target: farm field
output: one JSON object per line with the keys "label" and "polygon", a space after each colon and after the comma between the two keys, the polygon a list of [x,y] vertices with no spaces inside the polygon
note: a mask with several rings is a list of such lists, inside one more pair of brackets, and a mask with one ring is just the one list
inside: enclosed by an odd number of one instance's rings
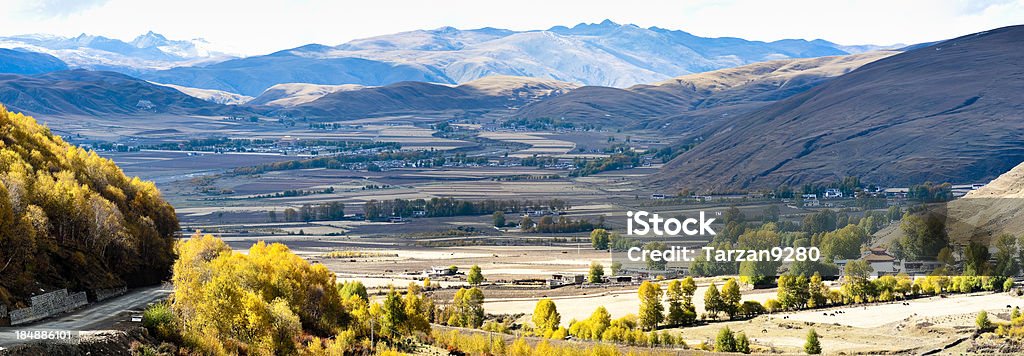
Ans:
{"label": "farm field", "polygon": [[[597,306],[604,306],[614,319],[639,312],[638,282],[592,287],[567,286],[550,290],[543,281],[555,274],[586,274],[592,261],[610,267],[612,254],[591,248],[588,232],[558,233],[525,232],[514,226],[495,228],[491,214],[407,218],[399,222],[357,220],[351,216],[366,213],[367,202],[443,198],[472,202],[491,200],[565,201],[569,206],[554,218],[596,220],[603,216],[606,229],[625,231],[626,211],[647,210],[666,216],[693,216],[703,211],[718,217],[729,207],[751,218],[773,208],[781,220],[795,223],[826,207],[808,208],[781,201],[729,195],[706,201],[673,198],[674,192],[662,192],[643,183],[663,165],[658,162],[574,177],[571,162],[575,159],[601,159],[609,136],[624,135],[599,132],[537,132],[496,130],[484,123],[459,124],[456,132],[444,134],[431,129],[432,121],[416,117],[356,120],[337,130],[288,129],[275,135],[295,138],[398,142],[404,150],[426,150],[442,157],[473,157],[490,163],[450,163],[428,166],[404,164],[373,170],[362,168],[310,168],[263,171],[255,174],[233,174],[233,169],[313,158],[306,154],[263,152],[193,152],[152,150],[102,153],[122,166],[126,173],[155,181],[166,198],[175,205],[185,235],[199,229],[223,238],[233,250],[244,252],[257,241],[285,244],[295,253],[334,272],[339,282],[360,281],[376,301],[390,288],[423,283],[425,269],[457,266],[460,274],[430,278],[435,288],[425,294],[440,304],[450,303],[457,289],[469,286],[464,273],[477,264],[484,274],[485,311],[492,316],[518,316],[517,322],[529,324],[532,311],[540,299],[551,298],[564,321],[587,319]],[[818,330],[826,353],[926,352],[934,349],[967,350],[960,342],[969,336],[976,312],[987,309],[995,318],[1008,319],[1008,306],[1024,305],[1021,299],[1004,294],[977,294],[911,300],[910,306],[894,303],[762,315],[749,320],[716,322],[667,331],[679,334],[689,345],[711,342],[723,326],[749,335],[753,349],[764,352],[801,352],[808,327]],[[328,203],[343,203],[346,219],[283,221],[283,212]],[[252,127],[210,118],[189,118],[224,127],[228,136],[274,137],[269,127]],[[698,314],[705,313],[703,295],[712,281],[721,288],[726,277],[699,279],[694,304]],[[745,286],[741,299],[763,303],[778,296],[775,288],[752,290]],[[147,132],[136,126],[137,140],[160,142],[183,132]],[[527,159],[537,157],[550,157],[551,164],[532,166],[492,164],[507,159]],[[899,236],[897,225],[879,230],[877,245]],[[665,142],[642,138],[635,148],[660,148]],[[521,217],[511,213],[506,219],[514,225]],[[852,219],[864,213],[847,208]],[[355,257],[330,257],[331,252]],[[830,316],[842,309],[841,317]]]}
{"label": "farm field", "polygon": [[[742,331],[751,338],[751,343],[764,351],[795,353],[802,351],[807,329],[814,328],[819,335],[825,354],[857,354],[898,353],[919,354],[935,350],[944,350],[940,354],[957,354],[965,350],[960,344],[974,332],[973,324],[979,310],[987,310],[991,317],[1007,319],[1012,307],[1024,307],[1024,300],[1001,293],[982,293],[978,294],[926,298],[908,301],[909,306],[898,302],[861,306],[854,306],[762,315],[750,320],[718,323],[682,329],[682,335],[690,343],[706,342],[713,339],[721,327],[727,326],[735,332]],[[835,316],[829,316],[838,311],[844,312]]]}

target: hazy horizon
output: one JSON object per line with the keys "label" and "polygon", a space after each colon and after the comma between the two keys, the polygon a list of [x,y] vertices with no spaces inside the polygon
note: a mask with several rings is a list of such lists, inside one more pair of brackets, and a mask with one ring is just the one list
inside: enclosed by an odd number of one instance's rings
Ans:
{"label": "hazy horizon", "polygon": [[552,3],[533,1],[513,5],[491,2],[451,1],[443,5],[418,1],[392,0],[354,4],[307,0],[286,4],[259,2],[252,3],[229,1],[212,3],[193,0],[171,3],[118,0],[69,1],[65,0],[26,1],[17,0],[0,17],[0,35],[45,34],[73,37],[83,33],[128,41],[150,30],[175,40],[203,38],[219,48],[246,55],[262,54],[312,43],[336,45],[357,39],[408,31],[433,29],[448,26],[465,30],[490,27],[521,31],[547,29],[554,26],[573,26],[580,23],[598,23],[606,19],[617,23],[684,31],[703,37],[736,37],[767,42],[784,39],[822,39],[843,45],[885,45],[929,42],[1020,23],[1024,16],[1024,0],[960,1],[860,2],[856,4],[823,3],[804,1],[763,2],[743,1],[649,1],[643,6],[606,1],[586,2],[573,1]]}

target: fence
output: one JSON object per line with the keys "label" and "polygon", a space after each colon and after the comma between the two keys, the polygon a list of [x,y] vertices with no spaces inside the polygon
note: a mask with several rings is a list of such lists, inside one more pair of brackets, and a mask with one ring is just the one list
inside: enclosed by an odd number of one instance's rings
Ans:
{"label": "fence", "polygon": [[56,291],[32,297],[31,300],[31,306],[27,308],[12,310],[9,313],[11,325],[16,325],[28,323],[82,307],[88,303],[87,294],[84,292],[69,294],[66,289],[62,289]]}

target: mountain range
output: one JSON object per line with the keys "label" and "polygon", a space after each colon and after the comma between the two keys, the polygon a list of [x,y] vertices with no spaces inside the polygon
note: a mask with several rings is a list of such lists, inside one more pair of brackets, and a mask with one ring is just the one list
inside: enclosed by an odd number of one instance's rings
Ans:
{"label": "mountain range", "polygon": [[8,48],[48,54],[58,58],[72,68],[115,71],[135,75],[143,72],[180,66],[195,65],[226,60],[236,57],[215,47],[203,39],[183,40],[169,40],[164,36],[150,31],[129,42],[98,36],[83,34],[76,37],[68,37],[40,34],[0,37],[0,48]]}
{"label": "mountain range", "polygon": [[24,50],[0,48],[0,73],[23,74],[37,74],[63,70],[67,70],[68,66],[62,61],[57,58],[47,54],[28,51]]}
{"label": "mountain range", "polygon": [[274,85],[266,90],[257,97],[247,103],[250,105],[277,107],[289,107],[313,101],[331,93],[339,91],[360,90],[368,87],[354,84],[336,85],[327,85],[303,83],[284,83]]}
{"label": "mountain range", "polygon": [[222,105],[189,96],[175,89],[147,82],[119,73],[77,69],[33,75],[0,74],[0,102],[12,111],[48,116],[73,116],[77,115],[102,116],[142,115],[155,113],[205,115],[224,115],[242,111],[239,107]]}
{"label": "mountain range", "polygon": [[508,109],[560,95],[577,87],[578,85],[559,81],[524,77],[502,76],[490,76],[456,86],[450,85],[419,82],[402,82],[379,87],[372,87],[355,90],[339,90],[312,101],[291,107],[277,110],[273,114],[281,116],[317,118],[352,119],[374,116],[410,114],[441,114],[448,113],[459,115],[469,113]]}
{"label": "mountain range", "polygon": [[680,133],[697,130],[705,125],[749,111],[807,90],[831,78],[842,75],[867,63],[898,53],[894,51],[876,51],[861,54],[800,59],[776,60],[678,77],[655,83],[638,85],[623,89],[593,86],[583,87],[558,97],[530,104],[518,110],[514,116],[521,118],[557,118],[607,127],[619,127],[656,130],[665,133]]}
{"label": "mountain range", "polygon": [[[351,119],[389,115],[431,115],[459,117],[500,110],[515,118],[559,118],[604,128],[641,129],[679,142],[698,140],[702,143],[666,164],[650,183],[662,189],[720,192],[769,189],[813,183],[830,183],[851,175],[882,186],[903,186],[927,182],[979,182],[994,178],[1024,160],[1024,103],[1018,94],[1024,90],[1024,65],[1017,54],[1023,52],[1024,25],[1000,28],[945,41],[906,47],[897,52],[869,46],[844,47],[825,41],[784,40],[770,43],[727,38],[702,38],[682,32],[605,22],[533,31],[435,29],[362,39],[337,46],[310,45],[265,55],[194,66],[194,61],[214,60],[210,52],[186,51],[189,45],[149,33],[129,43],[89,36],[76,39],[22,35],[19,40],[57,48],[34,54],[30,49],[0,50],[0,79],[0,101],[15,110],[46,116],[105,115],[138,116],[156,112],[186,115],[258,115],[326,120]],[[68,54],[82,52],[182,64],[166,70],[130,68],[136,75],[85,69]]]}
{"label": "mountain range", "polygon": [[850,54],[879,48],[875,46],[843,46],[822,40],[783,40],[771,42],[752,41],[736,38],[704,38],[681,31],[653,27],[646,28],[605,21],[598,24],[581,24],[571,27],[556,26],[546,30],[516,31],[491,28],[461,30],[450,27],[407,32],[356,40],[337,46],[311,44],[266,55],[243,58],[202,66],[180,67],[140,74],[143,79],[190,87],[222,90],[255,97],[275,84],[298,82],[329,85],[344,84],[379,86],[405,81],[415,81],[454,84],[464,83],[491,75],[505,75],[541,78],[591,85],[622,87],[663,80],[682,75],[777,59],[813,57]]}
{"label": "mountain range", "polygon": [[773,189],[780,185],[796,186],[808,183],[829,183],[855,175],[865,182],[887,186],[904,186],[928,182],[985,182],[1024,161],[1024,81],[1024,65],[1018,53],[1024,53],[1024,26],[1011,26],[960,37],[877,60],[801,93],[732,119],[704,133],[705,141],[671,161],[655,178],[655,184],[682,189],[717,191]]}

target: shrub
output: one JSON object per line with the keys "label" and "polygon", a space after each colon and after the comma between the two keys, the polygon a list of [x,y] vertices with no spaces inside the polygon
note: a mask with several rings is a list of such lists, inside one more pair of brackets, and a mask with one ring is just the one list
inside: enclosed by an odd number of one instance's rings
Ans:
{"label": "shrub", "polygon": [[988,317],[987,312],[983,310],[978,315],[976,319],[976,325],[979,331],[984,331],[988,330],[992,328],[992,323]]}
{"label": "shrub", "polygon": [[814,329],[810,329],[807,335],[805,344],[804,345],[804,349],[807,354],[820,354],[822,351],[820,343],[818,339],[818,335]]}
{"label": "shrub", "polygon": [[714,349],[715,352],[736,352],[736,341],[733,332],[727,327],[723,327],[719,332],[716,337]]}
{"label": "shrub", "polygon": [[143,326],[160,339],[173,339],[177,332],[174,322],[175,318],[172,310],[170,306],[167,302],[159,302],[148,306],[144,311],[142,320]]}

